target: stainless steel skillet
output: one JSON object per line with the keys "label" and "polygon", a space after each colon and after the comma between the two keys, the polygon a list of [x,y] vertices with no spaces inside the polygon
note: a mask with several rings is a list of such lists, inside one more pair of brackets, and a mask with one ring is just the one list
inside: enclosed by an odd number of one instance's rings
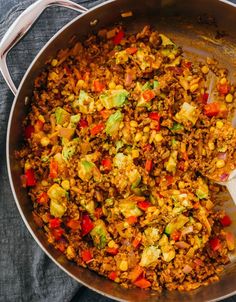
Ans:
{"label": "stainless steel skillet", "polygon": [[[76,39],[83,40],[86,35],[103,27],[108,27],[116,23],[122,22],[129,31],[137,31],[145,25],[149,24],[173,38],[177,44],[182,45],[186,52],[194,58],[204,58],[209,55],[217,58],[222,64],[228,68],[233,79],[236,68],[236,8],[229,3],[216,0],[200,0],[196,1],[176,0],[149,0],[145,1],[135,0],[113,0],[98,6],[89,11],[67,0],[38,0],[24,12],[9,30],[0,44],[0,68],[15,97],[9,119],[7,138],[7,156],[8,170],[11,186],[18,208],[25,223],[34,238],[54,262],[79,282],[102,294],[118,300],[133,301],[163,301],[167,302],[182,301],[216,301],[236,293],[236,264],[232,263],[227,268],[220,281],[194,291],[185,293],[173,292],[164,292],[160,294],[153,292],[148,292],[137,289],[127,290],[86,269],[81,268],[68,261],[58,252],[49,245],[43,233],[37,229],[31,214],[31,204],[26,191],[21,188],[20,179],[22,172],[19,165],[14,156],[14,152],[22,143],[21,125],[28,108],[25,104],[32,94],[33,80],[44,66],[45,61],[49,58],[54,56],[59,49],[66,48],[74,43]],[[7,52],[23,35],[31,26],[33,22],[47,6],[60,5],[77,10],[84,13],[69,23],[52,38],[39,53],[30,66],[24,76],[18,89],[14,85],[7,70],[6,59]],[[122,18],[121,13],[132,11],[132,17]],[[235,212],[235,208],[229,203],[230,210]],[[233,224],[234,232],[236,232],[236,225]]]}

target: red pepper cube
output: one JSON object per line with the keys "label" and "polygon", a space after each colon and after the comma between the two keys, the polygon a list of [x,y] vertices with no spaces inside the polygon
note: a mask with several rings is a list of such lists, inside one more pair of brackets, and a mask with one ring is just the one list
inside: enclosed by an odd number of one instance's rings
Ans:
{"label": "red pepper cube", "polygon": [[146,211],[151,205],[152,204],[148,201],[144,200],[145,201],[141,201],[137,203],[138,206],[141,210]]}
{"label": "red pepper cube", "polygon": [[35,126],[29,125],[25,128],[25,137],[26,139],[30,139],[35,130],[34,127]]}
{"label": "red pepper cube", "polygon": [[81,225],[82,231],[82,236],[84,236],[88,234],[94,227],[94,225],[88,214],[83,214],[82,217],[82,221]]}
{"label": "red pepper cube", "polygon": [[219,239],[215,237],[216,238],[212,238],[209,242],[209,244],[212,250],[215,251],[219,250],[221,247],[221,243]]}
{"label": "red pepper cube", "polygon": [[58,228],[59,227],[60,227],[61,222],[59,218],[52,218],[54,219],[50,219],[49,224],[49,228],[54,229]]}
{"label": "red pepper cube", "polygon": [[115,280],[117,277],[117,273],[113,271],[108,274],[108,278],[114,281],[115,281]]}
{"label": "red pepper cube", "polygon": [[230,217],[226,214],[223,218],[220,219],[220,222],[224,228],[225,227],[230,226],[232,223],[232,221]]}
{"label": "red pepper cube", "polygon": [[125,35],[124,31],[122,30],[120,30],[115,36],[113,39],[113,43],[116,45],[120,44],[120,43],[124,37]]}
{"label": "red pepper cube", "polygon": [[84,262],[88,262],[92,259],[92,255],[90,251],[91,250],[86,249],[88,250],[84,250],[81,252],[81,256]]}
{"label": "red pepper cube", "polygon": [[26,186],[31,187],[31,186],[35,186],[36,184],[36,180],[34,171],[31,167],[29,170],[28,168],[25,172],[26,182]]}

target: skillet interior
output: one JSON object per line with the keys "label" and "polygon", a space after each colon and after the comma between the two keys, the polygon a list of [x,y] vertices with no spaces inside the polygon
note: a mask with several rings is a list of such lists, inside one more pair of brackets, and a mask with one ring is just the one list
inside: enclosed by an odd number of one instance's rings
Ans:
{"label": "skillet interior", "polygon": [[[236,9],[228,5],[215,0],[206,1],[202,0],[195,1],[175,0],[151,0],[147,1],[131,0],[117,0],[97,7],[85,15],[74,20],[54,37],[39,54],[31,65],[22,81],[13,105],[9,121],[7,144],[8,167],[11,185],[18,207],[25,222],[34,237],[44,249],[48,255],[73,277],[87,286],[107,296],[121,300],[136,301],[163,301],[167,302],[182,301],[208,301],[217,300],[234,293],[236,287],[236,265],[231,264],[223,275],[221,281],[191,292],[184,293],[174,292],[165,292],[161,294],[143,291],[136,289],[126,290],[110,281],[105,279],[90,271],[79,267],[70,262],[57,251],[50,247],[43,233],[39,231],[33,221],[31,211],[31,204],[26,191],[21,188],[20,180],[21,170],[18,163],[14,157],[14,151],[22,144],[21,129],[21,123],[28,109],[24,103],[26,97],[30,97],[32,93],[33,80],[42,68],[46,59],[53,56],[58,50],[73,44],[76,39],[83,40],[86,35],[103,27],[108,27],[117,22],[122,22],[128,31],[137,31],[145,25],[150,24],[159,31],[167,34],[191,56],[201,58],[208,56],[213,56],[219,60],[221,64],[229,69],[231,77],[233,77],[236,63],[236,29],[234,25],[236,18]],[[133,10],[133,17],[122,19],[119,13]],[[217,30],[226,32],[227,36],[220,39],[215,39]],[[235,207],[229,202],[227,206],[229,210],[235,212]],[[99,20],[95,26],[90,26],[90,21]],[[232,227],[236,234],[236,223]]]}

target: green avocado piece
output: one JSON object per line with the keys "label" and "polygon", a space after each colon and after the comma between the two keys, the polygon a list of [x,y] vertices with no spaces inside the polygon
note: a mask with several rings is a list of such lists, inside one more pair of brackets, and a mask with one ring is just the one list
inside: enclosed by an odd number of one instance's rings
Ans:
{"label": "green avocado piece", "polygon": [[175,218],[169,223],[167,225],[165,229],[165,234],[171,235],[175,230],[178,230],[182,228],[189,220],[189,218],[181,214]]}
{"label": "green avocado piece", "polygon": [[102,220],[98,219],[94,224],[94,227],[90,233],[91,236],[95,247],[96,247],[100,249],[104,248],[106,246],[108,239],[108,232],[107,232],[105,224]]}

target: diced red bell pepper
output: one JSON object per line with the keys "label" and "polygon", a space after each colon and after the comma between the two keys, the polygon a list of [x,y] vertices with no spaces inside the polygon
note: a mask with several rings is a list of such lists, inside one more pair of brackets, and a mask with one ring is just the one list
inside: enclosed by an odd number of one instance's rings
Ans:
{"label": "diced red bell pepper", "polygon": [[138,49],[135,47],[130,47],[126,49],[126,52],[130,55],[132,55],[136,53]]}
{"label": "diced red bell pepper", "polygon": [[139,247],[141,242],[141,239],[137,238],[135,238],[132,243],[132,244],[135,249]]}
{"label": "diced red bell pepper", "polygon": [[150,112],[149,114],[149,118],[153,120],[158,121],[160,120],[161,116],[158,112]]}
{"label": "diced red bell pepper", "polygon": [[216,238],[212,238],[209,242],[210,246],[213,251],[216,251],[220,249],[221,247],[221,243],[219,239],[215,237]]}
{"label": "diced red bell pepper", "polygon": [[82,231],[82,236],[84,236],[88,234],[94,227],[94,225],[88,214],[83,214],[82,217],[82,221],[81,225]]}
{"label": "diced red bell pepper", "polygon": [[55,178],[59,177],[58,176],[58,162],[56,160],[52,159],[51,158],[49,169],[50,170],[49,173],[49,177],[54,179]]}
{"label": "diced red bell pepper", "polygon": [[118,248],[109,248],[109,246],[106,250],[107,253],[113,255],[119,254],[118,253]]}
{"label": "diced red bell pepper", "polygon": [[138,206],[141,210],[146,211],[151,205],[152,204],[148,201],[144,200],[145,201],[141,201],[137,203]]}
{"label": "diced red bell pepper", "polygon": [[35,186],[36,184],[36,180],[34,171],[31,167],[29,170],[28,168],[25,172],[26,182],[26,186],[28,187]]}
{"label": "diced red bell pepper", "polygon": [[173,239],[175,241],[179,241],[179,240],[181,236],[181,232],[177,230],[175,230],[171,235],[171,239]]}
{"label": "diced red bell pepper", "polygon": [[93,127],[90,131],[91,135],[93,135],[93,136],[98,134],[102,132],[103,131],[105,127],[104,124],[100,123],[101,124],[98,124],[94,126]]}
{"label": "diced red bell pepper", "polygon": [[132,282],[136,281],[139,277],[140,280],[143,276],[144,271],[142,267],[138,265],[130,272],[129,277],[129,278],[131,281]]}
{"label": "diced red bell pepper", "polygon": [[49,198],[46,192],[43,192],[39,194],[37,198],[37,202],[40,204],[47,204],[49,199]]}
{"label": "diced red bell pepper", "polygon": [[79,229],[80,227],[80,221],[79,220],[71,219],[67,222],[67,226],[71,229],[74,230],[74,231]]}
{"label": "diced red bell pepper", "polygon": [[88,262],[92,259],[92,255],[90,250],[86,249],[88,250],[84,250],[81,252],[81,256],[84,262]]}
{"label": "diced red bell pepper", "polygon": [[101,207],[97,207],[95,210],[95,213],[94,214],[97,219],[99,219],[103,214],[102,208]]}
{"label": "diced red bell pepper", "polygon": [[168,186],[174,183],[174,177],[171,175],[167,175],[165,176],[167,183]]}
{"label": "diced red bell pepper", "polygon": [[111,271],[108,275],[108,278],[114,281],[115,281],[115,280],[117,277],[117,272],[112,271],[112,273]]}
{"label": "diced red bell pepper", "polygon": [[105,170],[111,171],[110,170],[112,169],[112,160],[111,162],[110,158],[106,158],[102,160],[101,163]]}
{"label": "diced red bell pepper", "polygon": [[42,130],[44,125],[44,124],[41,120],[37,120],[34,126],[35,133],[36,132],[38,132]]}
{"label": "diced red bell pepper", "polygon": [[143,278],[139,279],[137,279],[133,284],[137,286],[138,287],[142,288],[143,289],[147,288],[151,286],[151,284],[147,279]]}
{"label": "diced red bell pepper", "polygon": [[135,224],[138,220],[136,216],[130,216],[126,218],[126,221],[131,225]]}
{"label": "diced red bell pepper", "polygon": [[148,102],[152,100],[155,96],[155,94],[153,90],[145,90],[142,94],[142,95],[146,102]]}
{"label": "diced red bell pepper", "polygon": [[105,89],[105,85],[101,82],[98,80],[94,80],[94,84],[93,82],[94,87],[94,91],[97,92],[101,92]]}
{"label": "diced red bell pepper", "polygon": [[77,127],[78,129],[82,129],[88,127],[88,123],[87,120],[83,119],[81,119],[78,124]]}
{"label": "diced red bell pepper", "polygon": [[106,121],[106,118],[107,120],[110,115],[111,115],[112,111],[107,109],[104,109],[100,111],[100,113],[104,120],[105,119]]}
{"label": "diced red bell pepper", "polygon": [[151,170],[152,168],[152,164],[153,166],[152,160],[147,159],[145,165],[145,169],[149,174]]}
{"label": "diced red bell pepper", "polygon": [[124,31],[122,30],[120,30],[115,36],[113,39],[113,43],[116,45],[120,44],[120,43],[124,37],[125,35]]}
{"label": "diced red bell pepper", "polygon": [[34,127],[35,126],[29,125],[27,127],[26,125],[25,132],[25,137],[26,139],[30,139],[35,130]]}
{"label": "diced red bell pepper", "polygon": [[209,96],[209,94],[207,93],[205,93],[201,96],[203,97],[203,101],[206,103],[207,103]]}
{"label": "diced red bell pepper", "polygon": [[225,227],[230,226],[232,223],[232,221],[230,217],[226,214],[223,218],[220,219],[220,222],[224,228]]}
{"label": "diced red bell pepper", "polygon": [[221,95],[225,95],[228,94],[228,93],[230,89],[229,85],[226,83],[224,84],[218,84],[217,88],[219,92]]}
{"label": "diced red bell pepper", "polygon": [[55,239],[56,240],[60,240],[63,234],[64,234],[64,230],[61,228],[55,228],[57,229],[52,229],[51,232],[53,236]]}
{"label": "diced red bell pepper", "polygon": [[58,228],[59,226],[60,228],[61,222],[59,218],[53,218],[49,220],[49,228],[54,229]]}
{"label": "diced red bell pepper", "polygon": [[225,236],[227,245],[229,250],[234,250],[235,248],[235,238],[233,233],[231,232],[227,232]]}
{"label": "diced red bell pepper", "polygon": [[155,130],[160,131],[161,127],[160,118],[161,120],[161,115],[157,112],[152,112],[150,113],[149,114],[149,118],[153,120],[154,121],[156,121],[157,125],[156,124]]}
{"label": "diced red bell pepper", "polygon": [[217,116],[220,112],[220,104],[217,102],[211,102],[213,103],[206,104],[204,108],[204,113],[209,117]]}

